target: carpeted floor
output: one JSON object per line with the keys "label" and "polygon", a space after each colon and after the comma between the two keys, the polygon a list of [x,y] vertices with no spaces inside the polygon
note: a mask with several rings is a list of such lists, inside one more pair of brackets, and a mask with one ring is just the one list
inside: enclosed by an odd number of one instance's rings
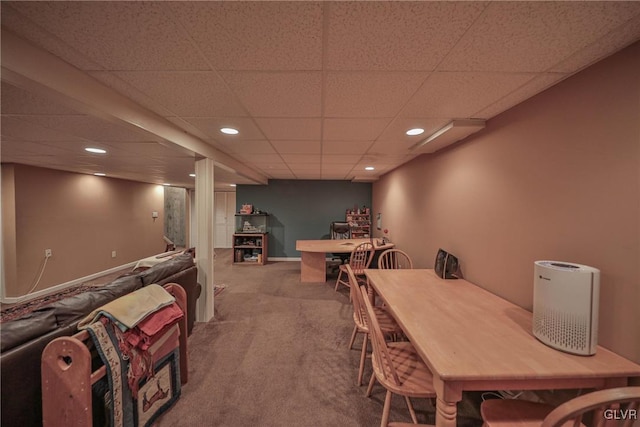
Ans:
{"label": "carpeted floor", "polygon": [[[215,299],[215,318],[207,323],[197,323],[189,340],[189,382],[183,388],[181,397],[174,407],[159,420],[157,425],[162,427],[191,425],[224,426],[377,426],[380,422],[385,390],[377,384],[371,398],[364,397],[366,386],[355,386],[361,338],[357,340],[352,351],[347,348],[353,324],[347,289],[335,293],[333,289],[334,276],[324,284],[304,284],[299,282],[300,262],[271,262],[264,266],[252,265],[232,265],[232,251],[216,249],[215,284],[224,284],[224,290]],[[459,426],[478,427],[482,424],[478,412],[479,400],[476,394],[466,394],[459,406]],[[413,399],[420,422],[434,423],[434,406],[425,399]],[[390,420],[410,422],[408,411],[402,398],[394,395]],[[364,381],[369,379],[371,369],[368,361]]]}

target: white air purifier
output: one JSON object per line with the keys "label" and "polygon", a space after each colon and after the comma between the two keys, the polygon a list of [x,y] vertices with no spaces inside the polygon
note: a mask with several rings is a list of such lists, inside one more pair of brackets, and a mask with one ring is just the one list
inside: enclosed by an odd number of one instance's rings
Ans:
{"label": "white air purifier", "polygon": [[600,286],[599,279],[600,273],[598,269],[584,265],[555,261],[536,261],[534,267],[533,326],[533,333],[535,337],[545,344],[553,348],[570,353],[580,355],[595,355],[597,344],[599,297]]}

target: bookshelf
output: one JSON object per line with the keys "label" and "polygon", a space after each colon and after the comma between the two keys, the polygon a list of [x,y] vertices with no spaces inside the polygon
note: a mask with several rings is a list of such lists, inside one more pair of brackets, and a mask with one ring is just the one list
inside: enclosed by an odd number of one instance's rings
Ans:
{"label": "bookshelf", "polygon": [[346,215],[346,221],[350,224],[351,228],[351,237],[355,239],[356,238],[367,238],[371,236],[371,221],[369,209],[364,209],[364,213],[357,213],[358,211],[355,213],[348,212]]}

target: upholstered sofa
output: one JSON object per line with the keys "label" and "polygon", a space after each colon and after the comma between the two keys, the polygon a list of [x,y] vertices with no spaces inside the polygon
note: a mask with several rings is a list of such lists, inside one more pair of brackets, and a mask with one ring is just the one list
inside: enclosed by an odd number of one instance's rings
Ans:
{"label": "upholstered sofa", "polygon": [[39,308],[17,319],[5,322],[0,325],[0,344],[1,348],[0,361],[1,411],[0,425],[4,427],[42,426],[40,362],[43,349],[52,340],[61,336],[69,336],[77,333],[77,323],[93,310],[117,298],[149,284],[179,283],[184,289],[187,295],[187,320],[189,334],[193,328],[196,302],[201,292],[201,285],[197,283],[197,269],[191,255],[186,253],[158,264],[145,270],[129,273],[107,284],[82,293],[67,297]]}

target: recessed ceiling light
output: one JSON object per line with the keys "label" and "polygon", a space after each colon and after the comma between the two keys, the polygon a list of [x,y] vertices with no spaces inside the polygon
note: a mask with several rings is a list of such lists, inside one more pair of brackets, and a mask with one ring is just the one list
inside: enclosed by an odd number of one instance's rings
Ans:
{"label": "recessed ceiling light", "polygon": [[196,174],[195,173],[191,173],[190,175],[189,173],[189,176],[195,178],[196,176]]}
{"label": "recessed ceiling light", "polygon": [[225,134],[231,135],[235,135],[239,133],[239,132],[237,129],[226,127],[222,128],[221,127],[220,131]]}
{"label": "recessed ceiling light", "polygon": [[232,187],[236,187],[236,184],[228,184]]}
{"label": "recessed ceiling light", "polygon": [[412,136],[419,135],[423,133],[424,133],[424,129],[420,128],[414,128],[406,131],[406,134]]}
{"label": "recessed ceiling light", "polygon": [[106,152],[106,150],[98,148],[88,147],[89,148],[85,148],[85,151],[97,154],[105,154]]}
{"label": "recessed ceiling light", "polygon": [[366,169],[364,170],[371,171],[376,169],[372,166],[368,166],[364,168]]}
{"label": "recessed ceiling light", "polygon": [[103,177],[107,175],[104,173],[94,173],[95,176]]}

